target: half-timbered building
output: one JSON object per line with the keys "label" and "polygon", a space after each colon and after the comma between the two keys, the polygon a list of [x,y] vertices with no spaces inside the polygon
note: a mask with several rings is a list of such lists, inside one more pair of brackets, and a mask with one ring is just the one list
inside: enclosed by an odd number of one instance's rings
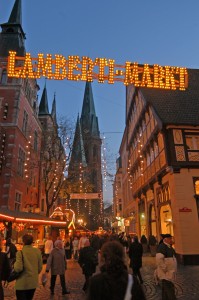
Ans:
{"label": "half-timbered building", "polygon": [[199,241],[196,237],[196,234],[199,230],[199,70],[188,69],[189,83],[188,88],[184,91],[177,90],[137,88],[133,85],[127,86],[126,101],[126,138],[122,142],[123,146],[126,142],[126,147],[120,147],[120,155],[122,158],[127,150],[128,154],[128,164],[122,161],[123,177],[128,173],[128,190],[123,197],[123,204],[124,218],[129,219],[129,226],[125,228],[129,232],[136,232],[139,236],[146,235],[146,236],[153,235],[159,239],[161,233],[169,233],[174,235],[176,252],[183,263],[199,263]]}

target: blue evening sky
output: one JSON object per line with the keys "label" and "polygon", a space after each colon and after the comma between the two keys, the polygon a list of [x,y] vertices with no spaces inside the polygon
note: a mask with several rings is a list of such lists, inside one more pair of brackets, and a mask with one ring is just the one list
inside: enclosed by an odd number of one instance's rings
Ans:
{"label": "blue evening sky", "polygon": [[[26,50],[31,53],[33,57],[40,53],[61,54],[67,57],[69,55],[88,56],[93,59],[97,57],[104,57],[110,59],[115,59],[116,63],[123,64],[127,61],[142,63],[176,66],[182,66],[190,68],[199,68],[199,0],[138,0],[102,0],[98,1],[92,0],[22,0],[22,26],[26,35]],[[112,85],[100,84],[95,81],[92,83],[96,112],[98,117],[101,134],[106,137],[107,159],[108,172],[113,173],[115,169],[115,160],[117,156],[125,123],[125,87],[121,81]],[[81,111],[85,82],[61,81],[48,81],[47,86],[49,103],[51,108],[54,92],[56,92],[58,114],[67,115],[74,119]],[[0,23],[7,22],[15,0],[0,0]],[[111,202],[112,194],[111,182],[108,182],[107,192],[104,188],[104,200]],[[44,85],[43,78],[39,83],[41,89],[39,94],[40,98]]]}

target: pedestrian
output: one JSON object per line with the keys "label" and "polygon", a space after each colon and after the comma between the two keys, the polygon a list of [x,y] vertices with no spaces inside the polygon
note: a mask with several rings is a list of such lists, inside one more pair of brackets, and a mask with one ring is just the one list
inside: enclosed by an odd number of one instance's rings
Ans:
{"label": "pedestrian", "polygon": [[4,293],[2,283],[2,281],[6,281],[8,278],[11,270],[10,269],[9,259],[8,258],[5,252],[2,252],[2,239],[0,236],[0,300],[4,300]]}
{"label": "pedestrian", "polygon": [[70,236],[66,236],[66,237],[64,245],[66,259],[71,259],[71,241]]}
{"label": "pedestrian", "polygon": [[126,263],[126,257],[124,249],[120,242],[116,241],[109,241],[104,243],[101,249],[101,262],[100,273],[93,276],[90,279],[87,296],[86,300],[119,300],[123,299],[127,300],[146,300],[145,296],[141,286],[135,276],[128,274],[128,271]]}
{"label": "pedestrian", "polygon": [[23,243],[24,245],[22,251],[18,251],[16,255],[16,261],[14,264],[14,271],[19,272],[23,271],[18,279],[16,279],[15,287],[16,291],[16,296],[17,300],[32,300],[36,289],[38,285],[38,276],[42,269],[42,259],[41,252],[39,249],[35,248],[32,246],[33,240],[33,236],[29,234],[25,234],[22,238]]}
{"label": "pedestrian", "polygon": [[49,255],[53,249],[54,245],[53,244],[52,237],[49,235],[47,238],[46,243],[45,241],[44,252],[46,259],[50,256]]}
{"label": "pedestrian", "polygon": [[141,284],[143,283],[143,280],[140,271],[141,266],[142,268],[142,260],[143,252],[143,248],[141,243],[139,243],[137,235],[132,238],[132,242],[130,243],[129,250],[128,254],[130,259],[130,267],[132,268],[133,272],[134,275],[137,276]]}
{"label": "pedestrian", "polygon": [[66,260],[65,253],[63,248],[63,244],[62,240],[59,239],[55,241],[54,245],[55,247],[51,252],[48,258],[46,268],[46,273],[48,273],[50,269],[51,271],[51,278],[50,285],[51,295],[54,295],[54,291],[56,280],[57,275],[59,275],[62,288],[62,295],[69,294],[70,294],[66,287],[65,278],[66,264]]}
{"label": "pedestrian", "polygon": [[79,250],[84,247],[84,245],[88,238],[86,235],[86,233],[82,233],[82,234],[79,240],[79,247],[78,245],[79,249]]}
{"label": "pedestrian", "polygon": [[77,236],[75,236],[72,242],[73,250],[73,258],[76,260],[78,260],[78,251],[79,241]]}
{"label": "pedestrian", "polygon": [[79,259],[78,261],[82,269],[83,273],[85,277],[85,282],[83,288],[84,291],[86,291],[88,287],[90,277],[95,273],[97,264],[98,264],[98,258],[95,250],[90,246],[90,242],[88,238],[84,244],[84,247],[80,249],[79,255]]}
{"label": "pedestrian", "polygon": [[8,238],[6,242],[6,253],[8,258],[9,258],[10,265],[11,267],[14,263],[16,259],[17,248],[16,247],[12,242],[11,238]]}
{"label": "pedestrian", "polygon": [[163,240],[163,241],[158,247],[156,255],[156,260],[157,268],[155,272],[155,273],[157,277],[161,282],[162,290],[162,300],[176,300],[175,289],[174,283],[176,275],[177,267],[177,263],[175,255],[175,251],[173,247],[172,248],[173,241],[173,237],[169,234],[164,234],[163,236],[162,234]]}

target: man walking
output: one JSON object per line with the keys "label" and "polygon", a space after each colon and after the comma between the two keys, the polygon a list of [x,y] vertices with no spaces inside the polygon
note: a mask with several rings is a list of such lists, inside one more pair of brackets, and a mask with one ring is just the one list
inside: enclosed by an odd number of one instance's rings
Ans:
{"label": "man walking", "polygon": [[138,277],[141,284],[143,283],[143,280],[140,271],[141,266],[142,268],[142,260],[143,252],[143,248],[141,243],[139,243],[138,238],[139,237],[135,236],[134,237],[131,244],[130,243],[129,249],[130,267],[132,268],[133,272],[134,275]]}
{"label": "man walking", "polygon": [[161,279],[162,289],[162,300],[176,300],[174,282],[177,269],[177,262],[175,256],[175,251],[172,246],[173,242],[172,236],[169,234],[164,234],[163,236],[162,234],[163,240],[163,241],[158,247],[156,257],[157,270],[155,271],[157,276],[160,281]]}

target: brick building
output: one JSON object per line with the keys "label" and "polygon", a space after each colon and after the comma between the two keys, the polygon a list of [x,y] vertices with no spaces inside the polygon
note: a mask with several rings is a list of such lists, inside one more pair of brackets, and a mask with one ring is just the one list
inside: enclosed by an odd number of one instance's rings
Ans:
{"label": "brick building", "polygon": [[[25,212],[40,213],[44,215],[48,214],[56,206],[57,189],[57,183],[55,178],[59,172],[60,183],[63,178],[64,150],[58,135],[58,129],[56,119],[56,104],[55,97],[53,103],[52,110],[49,114],[48,107],[46,86],[44,89],[40,105],[38,103],[37,94],[39,87],[36,80],[31,79],[11,78],[7,78],[7,58],[10,50],[16,51],[18,56],[24,56],[26,51],[25,48],[25,34],[22,27],[21,0],[16,0],[7,23],[1,24],[2,31],[0,34],[0,208],[2,208],[4,213],[11,211],[12,221],[14,217],[12,212]],[[47,160],[52,154],[54,158],[51,161],[51,165],[47,164]],[[44,176],[50,168],[48,175]],[[52,186],[49,182],[53,182]],[[30,214],[27,218],[30,219]]]}

